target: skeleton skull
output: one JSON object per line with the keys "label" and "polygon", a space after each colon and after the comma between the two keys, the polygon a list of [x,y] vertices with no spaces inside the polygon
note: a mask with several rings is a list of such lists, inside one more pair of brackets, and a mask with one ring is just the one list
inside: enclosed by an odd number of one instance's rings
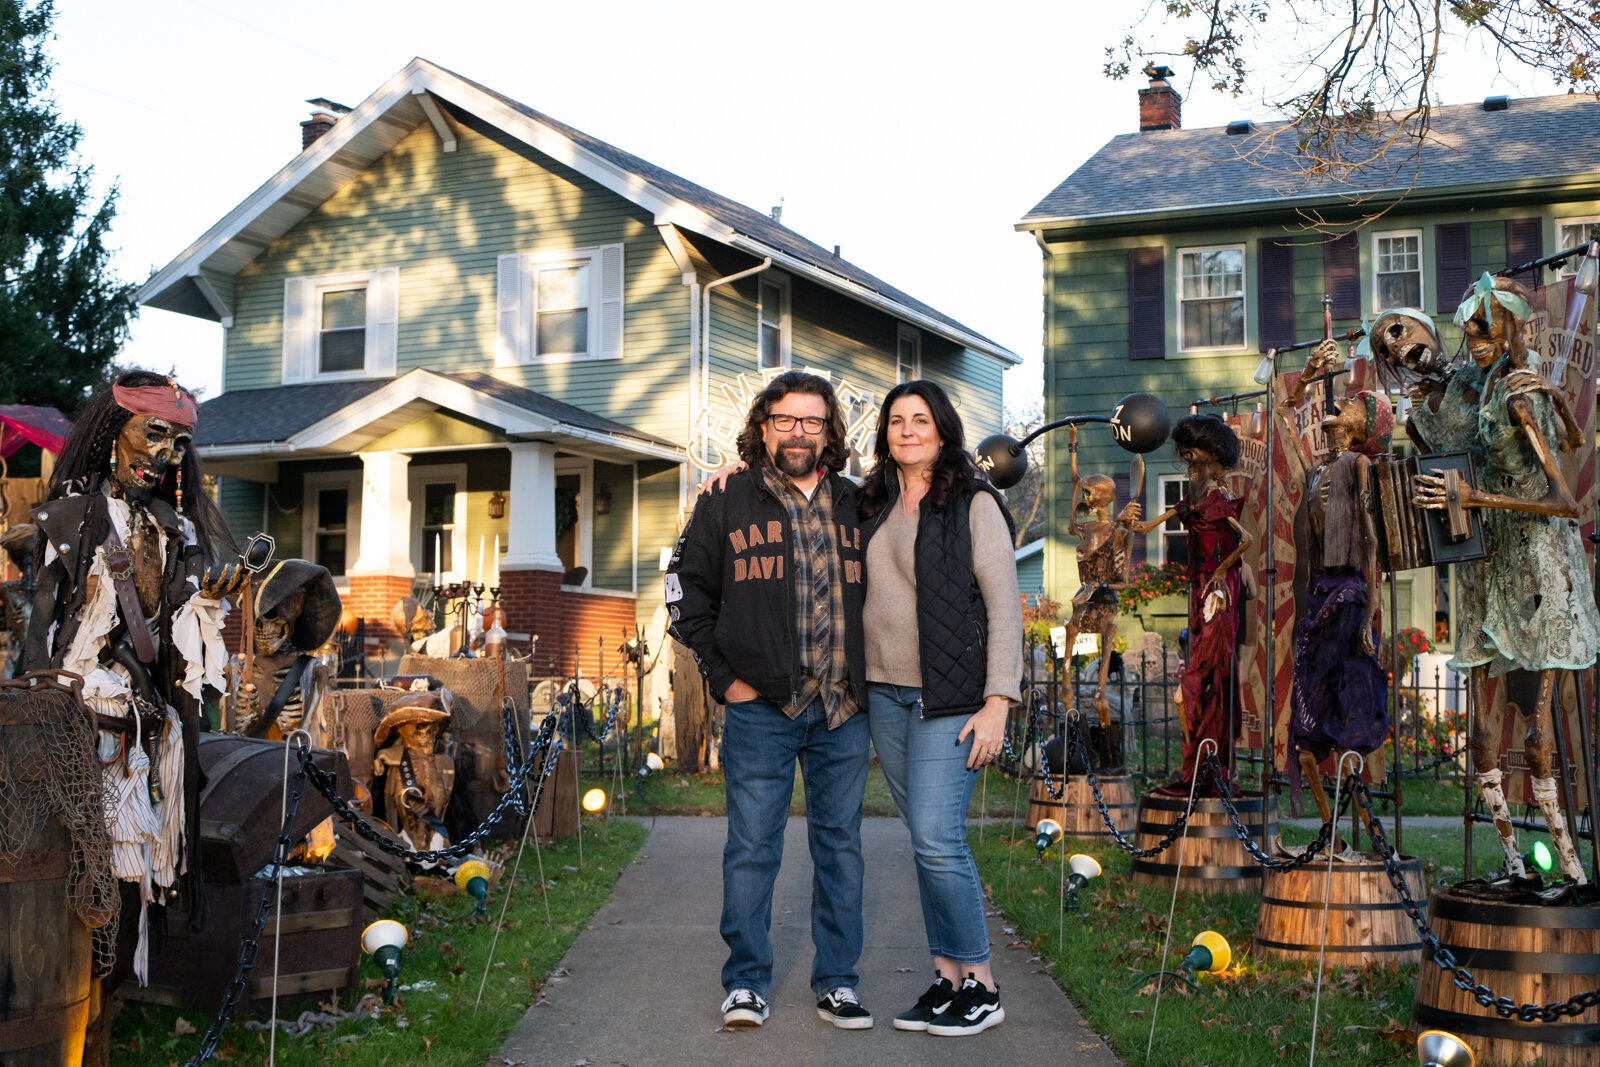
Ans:
{"label": "skeleton skull", "polygon": [[1115,484],[1112,478],[1102,475],[1090,475],[1081,481],[1079,496],[1076,506],[1077,510],[1092,513],[1108,507],[1113,503],[1115,495]]}
{"label": "skeleton skull", "polygon": [[[1508,351],[1520,360],[1525,354],[1525,322],[1497,300],[1486,297],[1476,311],[1462,325],[1469,357],[1480,367],[1486,369]],[[1512,293],[1531,304],[1532,298],[1528,290],[1518,283],[1507,278],[1496,277],[1494,281],[1496,290]],[[1466,295],[1470,296],[1474,290],[1469,289]]]}
{"label": "skeleton skull", "polygon": [[192,439],[192,428],[178,425],[158,416],[132,415],[119,434],[113,447],[115,464],[114,481],[125,497],[142,500],[147,499],[162,481],[169,469],[180,465]]}
{"label": "skeleton skull", "polygon": [[1403,312],[1391,312],[1383,314],[1370,329],[1371,349],[1379,367],[1405,384],[1410,385],[1421,379],[1443,380],[1448,361],[1443,352],[1439,337],[1431,320]]}

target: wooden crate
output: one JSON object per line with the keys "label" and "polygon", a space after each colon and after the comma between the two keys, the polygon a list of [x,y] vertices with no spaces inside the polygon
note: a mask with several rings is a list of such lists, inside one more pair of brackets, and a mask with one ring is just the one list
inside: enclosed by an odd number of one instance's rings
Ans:
{"label": "wooden crate", "polygon": [[[359,936],[363,925],[362,874],[354,869],[328,864],[283,879],[278,995],[281,1002],[320,997],[333,990],[354,989],[360,980]],[[234,975],[242,944],[250,931],[262,886],[261,880],[255,878],[242,885],[205,882],[203,918],[200,930],[191,930],[188,911],[176,907],[167,909],[164,935],[152,939],[149,987],[128,981],[122,989],[129,998],[214,1013]],[[270,1002],[273,976],[273,936],[280,927],[270,912],[257,959],[247,981],[247,1010],[263,1008]]]}

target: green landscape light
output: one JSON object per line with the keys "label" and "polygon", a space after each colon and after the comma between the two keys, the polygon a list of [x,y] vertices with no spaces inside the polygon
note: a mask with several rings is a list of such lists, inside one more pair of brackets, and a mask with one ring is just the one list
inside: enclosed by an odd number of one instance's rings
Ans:
{"label": "green landscape light", "polygon": [[1557,868],[1555,857],[1549,845],[1544,840],[1537,841],[1523,856],[1526,867],[1544,873],[1550,873]]}

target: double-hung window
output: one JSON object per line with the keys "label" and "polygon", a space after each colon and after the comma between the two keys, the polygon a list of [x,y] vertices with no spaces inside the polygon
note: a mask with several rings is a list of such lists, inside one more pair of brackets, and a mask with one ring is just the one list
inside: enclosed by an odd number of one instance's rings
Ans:
{"label": "double-hung window", "polygon": [[497,297],[496,366],[513,366],[529,363],[562,362],[616,359],[622,358],[624,269],[623,245],[615,244],[588,248],[502,255],[497,260]]}
{"label": "double-hung window", "polygon": [[761,369],[789,367],[790,362],[790,291],[787,279],[781,276],[764,275],[760,276],[759,295],[759,365]]}
{"label": "double-hung window", "polygon": [[917,330],[901,325],[898,330],[897,340],[896,381],[903,382],[921,377],[920,352],[920,335]]}
{"label": "double-hung window", "polygon": [[1373,313],[1398,307],[1421,308],[1423,304],[1422,234],[1420,230],[1377,232],[1372,235],[1373,290]]}
{"label": "double-hung window", "polygon": [[1245,344],[1245,251],[1242,245],[1180,250],[1180,276],[1178,293],[1180,349],[1184,351],[1205,351],[1243,348]]}
{"label": "double-hung window", "polygon": [[[1175,515],[1165,521],[1158,529],[1159,559],[1161,563],[1187,564],[1189,560],[1187,531]],[[1182,475],[1160,476],[1159,484],[1162,514],[1174,507],[1183,499],[1188,487],[1188,478]]]}
{"label": "double-hung window", "polygon": [[[1600,217],[1557,219],[1558,249],[1563,250],[1575,247],[1585,242],[1600,239]],[[1579,261],[1576,257],[1568,260],[1562,269],[1562,277],[1569,277],[1575,274],[1578,268]]]}
{"label": "double-hung window", "polygon": [[371,271],[319,276],[295,276],[285,280],[282,380],[286,383],[384,376],[396,373],[399,272],[395,267]]}
{"label": "double-hung window", "polygon": [[303,543],[306,547],[306,558],[327,568],[333,577],[341,582],[355,563],[359,542],[361,491],[361,472],[357,470],[308,472],[304,477]]}

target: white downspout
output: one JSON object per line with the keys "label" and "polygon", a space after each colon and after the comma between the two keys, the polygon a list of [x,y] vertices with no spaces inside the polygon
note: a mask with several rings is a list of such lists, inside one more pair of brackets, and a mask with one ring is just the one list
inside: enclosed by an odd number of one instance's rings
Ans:
{"label": "white downspout", "polygon": [[[769,255],[760,264],[742,271],[713,280],[705,284],[702,289],[702,310],[700,318],[700,346],[699,363],[700,409],[702,413],[708,409],[710,401],[710,383],[709,362],[711,331],[711,297],[713,289],[765,271],[772,266],[772,259]],[[700,459],[705,463],[707,456],[703,441]]]}

